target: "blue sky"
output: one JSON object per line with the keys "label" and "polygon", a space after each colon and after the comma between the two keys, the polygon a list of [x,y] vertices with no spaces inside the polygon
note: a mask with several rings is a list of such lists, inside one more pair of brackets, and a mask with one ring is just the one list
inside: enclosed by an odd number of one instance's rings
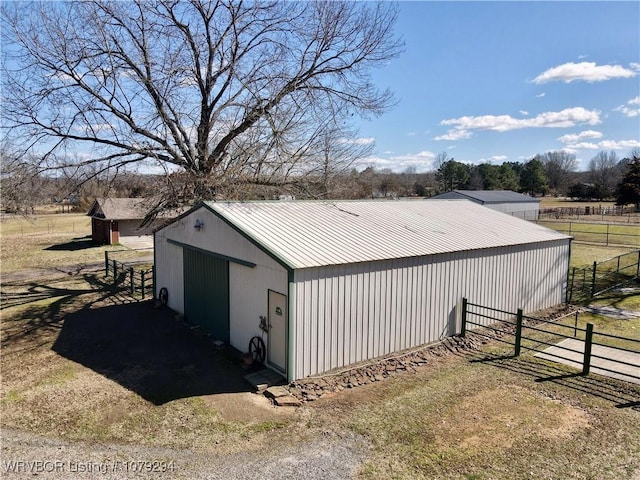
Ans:
{"label": "blue sky", "polygon": [[589,161],[600,151],[614,150],[620,159],[627,156],[633,147],[640,147],[640,2],[400,2],[397,31],[405,41],[405,53],[374,73],[375,84],[394,90],[398,103],[395,108],[379,118],[363,121],[359,124],[361,141],[375,141],[374,155],[360,162],[359,167],[389,168],[400,173],[412,165],[419,172],[432,170],[434,157],[442,151],[461,162],[500,164],[504,161],[527,161],[536,154],[554,150],[565,150],[576,155],[579,170],[586,170]]}

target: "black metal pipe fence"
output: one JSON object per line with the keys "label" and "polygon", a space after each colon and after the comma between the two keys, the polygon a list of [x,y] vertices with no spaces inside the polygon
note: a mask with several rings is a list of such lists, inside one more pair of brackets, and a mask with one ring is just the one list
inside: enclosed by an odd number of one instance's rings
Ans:
{"label": "black metal pipe fence", "polygon": [[[640,355],[640,339],[619,336],[595,331],[593,323],[587,323],[585,328],[578,327],[578,312],[553,319],[543,319],[524,315],[522,309],[510,312],[472,303],[463,297],[462,304],[462,318],[461,335],[465,336],[470,329],[476,327],[472,334],[490,338],[513,346],[513,357],[519,356],[523,349],[534,352],[543,353],[545,357],[552,357],[563,363],[578,365],[582,375],[589,375],[593,367],[594,358],[598,363],[597,368],[599,372],[606,372],[624,380],[633,381],[640,381],[640,360],[630,362],[613,356],[594,352],[594,345],[598,352],[628,352]],[[574,325],[566,325],[558,321],[575,316]],[[500,335],[491,335],[485,331],[498,333]],[[564,345],[564,340],[575,340]],[[605,339],[599,342],[594,339]],[[547,328],[542,327],[549,324]]]}
{"label": "black metal pipe fence", "polygon": [[580,302],[593,298],[615,288],[619,288],[632,282],[640,280],[640,249],[600,262],[594,262],[592,266],[585,268],[573,268],[570,273],[566,297],[568,303]]}

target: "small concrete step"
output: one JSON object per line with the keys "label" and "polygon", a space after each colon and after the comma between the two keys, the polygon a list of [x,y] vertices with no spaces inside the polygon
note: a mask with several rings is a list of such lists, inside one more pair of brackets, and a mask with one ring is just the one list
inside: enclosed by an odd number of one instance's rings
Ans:
{"label": "small concrete step", "polygon": [[264,369],[244,375],[244,380],[254,387],[259,392],[263,392],[268,388],[273,386],[282,385],[287,383],[285,378],[274,371],[265,367]]}

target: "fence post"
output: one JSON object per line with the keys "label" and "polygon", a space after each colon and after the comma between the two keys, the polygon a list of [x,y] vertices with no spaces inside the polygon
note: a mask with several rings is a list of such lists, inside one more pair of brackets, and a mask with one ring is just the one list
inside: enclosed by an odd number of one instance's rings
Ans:
{"label": "fence post", "polygon": [[579,313],[580,312],[576,311],[575,314],[574,332],[574,339],[577,335],[577,329]]}
{"label": "fence post", "polygon": [[134,295],[135,291],[135,287],[134,268],[132,267],[131,266],[129,270],[130,278],[130,291],[131,295]]}
{"label": "fence post", "polygon": [[105,264],[105,276],[108,276],[109,272],[109,264],[108,251],[106,251],[104,252]]}
{"label": "fence post", "polygon": [[607,226],[606,231],[606,246],[610,245],[609,244],[609,224],[605,225]]}
{"label": "fence post", "polygon": [[583,368],[582,375],[588,375],[590,371],[591,357],[592,344],[593,330],[593,323],[587,323],[586,328],[584,352],[583,364]]}
{"label": "fence post", "polygon": [[591,297],[592,299],[595,295],[596,289],[596,279],[597,263],[595,260],[593,263],[592,279],[591,286]]}
{"label": "fence post", "polygon": [[141,289],[142,299],[145,299],[145,286],[146,270],[142,270],[141,273]]}
{"label": "fence post", "polygon": [[467,309],[467,298],[463,297],[462,302],[462,312],[461,333],[460,335],[465,338],[466,332]]}
{"label": "fence post", "polygon": [[636,277],[640,277],[640,251],[639,249],[638,254],[637,269],[636,273]]}
{"label": "fence post", "polygon": [[522,309],[518,309],[517,311],[516,328],[515,337],[514,356],[518,357],[520,355],[521,349],[522,326],[523,318],[523,313]]}
{"label": "fence post", "polygon": [[569,294],[568,296],[567,303],[571,303],[573,296],[573,292],[574,288],[575,280],[576,267],[573,267],[572,272],[571,278],[571,282],[569,288]]}
{"label": "fence post", "polygon": [[117,264],[115,259],[112,260],[113,278],[113,283],[116,284],[117,282]]}

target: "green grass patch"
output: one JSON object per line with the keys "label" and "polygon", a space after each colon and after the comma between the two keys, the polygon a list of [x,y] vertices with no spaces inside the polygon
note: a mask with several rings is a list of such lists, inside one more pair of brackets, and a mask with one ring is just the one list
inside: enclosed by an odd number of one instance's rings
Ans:
{"label": "green grass patch", "polygon": [[552,197],[541,197],[540,200],[540,208],[551,208],[558,207],[576,208],[578,207],[583,208],[587,206],[591,208],[605,207],[610,206],[614,206],[616,202],[605,202],[583,201],[576,201],[569,199],[558,198]]}
{"label": "green grass patch", "polygon": [[367,479],[446,479],[469,478],[494,479],[529,478],[591,478],[608,479],[627,478],[640,467],[640,432],[636,427],[637,411],[607,408],[607,415],[600,415],[598,411],[607,403],[596,399],[593,407],[581,403],[581,394],[553,383],[537,384],[510,369],[496,368],[495,364],[472,363],[461,360],[448,363],[432,372],[413,379],[394,382],[381,401],[358,405],[349,416],[352,428],[370,439],[374,446],[374,453],[363,469],[362,476]]}
{"label": "green grass patch", "polygon": [[42,385],[51,386],[63,387],[71,382],[75,378],[78,371],[78,366],[70,362],[65,362],[65,363],[48,374],[47,377],[42,380]]}
{"label": "green grass patch", "polygon": [[579,268],[592,266],[594,261],[598,262],[602,262],[624,254],[637,250],[637,247],[613,247],[579,243],[573,242],[571,246],[571,253],[570,266]]}
{"label": "green grass patch", "polygon": [[23,397],[21,393],[16,389],[9,389],[4,395],[0,403],[4,406],[14,403],[18,403],[22,401]]}
{"label": "green grass patch", "polygon": [[574,237],[575,241],[595,243],[610,245],[622,245],[637,246],[640,242],[640,225],[634,224],[610,224],[594,223],[574,221],[550,221],[544,220],[538,222],[539,224]]}

